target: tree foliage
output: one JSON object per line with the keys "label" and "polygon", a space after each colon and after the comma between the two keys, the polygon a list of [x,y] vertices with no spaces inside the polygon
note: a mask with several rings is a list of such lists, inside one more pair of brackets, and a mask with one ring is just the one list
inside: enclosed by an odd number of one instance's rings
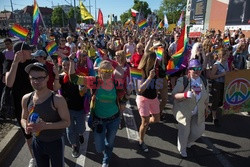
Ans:
{"label": "tree foliage", "polygon": [[[76,7],[76,17],[77,23],[81,23],[81,19],[80,8],[78,7]],[[72,7],[69,12],[68,15],[68,17],[69,19],[74,18],[74,8]]]}
{"label": "tree foliage", "polygon": [[175,24],[178,20],[181,14],[181,11],[185,9],[187,1],[188,0],[163,0],[161,4],[160,8],[157,13],[159,19],[162,20],[163,20],[164,14],[166,14],[168,19],[168,21],[171,25],[173,23]]}
{"label": "tree foliage", "polygon": [[65,13],[61,7],[57,7],[53,10],[51,18],[52,24],[54,26],[61,26],[62,28],[63,24],[64,22],[64,25],[67,25],[68,21],[67,13],[66,15]]}
{"label": "tree foliage", "polygon": [[[149,7],[148,3],[143,1],[138,0],[134,0],[134,4],[132,8],[138,11],[139,13],[140,11],[142,15],[146,18],[149,15],[147,14],[151,14],[151,9]],[[128,9],[129,10],[120,15],[121,22],[124,23],[130,18],[132,17],[131,12],[131,11],[132,10]]]}

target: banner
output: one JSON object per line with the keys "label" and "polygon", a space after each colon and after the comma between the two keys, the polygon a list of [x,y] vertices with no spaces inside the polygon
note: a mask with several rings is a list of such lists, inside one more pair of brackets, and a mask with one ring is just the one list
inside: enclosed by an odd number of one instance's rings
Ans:
{"label": "banner", "polygon": [[223,114],[230,114],[240,112],[250,112],[250,69],[246,70],[233,71],[228,73],[227,72],[225,79],[224,98]]}
{"label": "banner", "polygon": [[207,4],[207,0],[192,0],[190,14],[190,24],[197,25],[203,25],[205,21],[205,17]]}

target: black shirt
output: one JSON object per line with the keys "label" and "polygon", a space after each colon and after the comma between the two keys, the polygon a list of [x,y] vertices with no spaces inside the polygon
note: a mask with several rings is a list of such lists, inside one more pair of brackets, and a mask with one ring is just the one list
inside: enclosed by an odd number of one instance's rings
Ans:
{"label": "black shirt", "polygon": [[82,97],[79,92],[79,86],[74,84],[69,81],[66,83],[64,83],[64,75],[60,75],[59,77],[59,81],[61,85],[61,92],[63,97],[65,98],[68,105],[68,108],[74,110],[82,110],[84,106],[84,102],[83,98],[84,96]]}
{"label": "black shirt", "polygon": [[[21,113],[22,109],[21,104],[22,97],[26,94],[33,91],[33,89],[30,82],[28,73],[26,73],[24,69],[25,69],[26,66],[35,62],[37,62],[37,60],[34,60],[31,59],[27,60],[23,63],[19,63],[18,66],[14,83],[12,89],[12,90],[16,112]],[[11,65],[13,61],[9,60],[5,60],[3,66],[3,72],[4,74],[10,70],[11,66]]]}
{"label": "black shirt", "polygon": [[141,93],[138,94],[142,96],[143,96],[149,99],[155,99],[157,97],[156,82],[157,77],[155,76],[147,86],[147,88]]}

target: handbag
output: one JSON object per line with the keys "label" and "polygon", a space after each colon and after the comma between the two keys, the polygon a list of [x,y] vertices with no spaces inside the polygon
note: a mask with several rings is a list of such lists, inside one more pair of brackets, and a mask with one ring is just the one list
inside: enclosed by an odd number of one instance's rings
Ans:
{"label": "handbag", "polygon": [[15,118],[15,114],[14,99],[12,93],[12,88],[7,87],[6,85],[3,89],[1,97],[0,106],[0,116],[4,118],[8,118],[13,119]]}

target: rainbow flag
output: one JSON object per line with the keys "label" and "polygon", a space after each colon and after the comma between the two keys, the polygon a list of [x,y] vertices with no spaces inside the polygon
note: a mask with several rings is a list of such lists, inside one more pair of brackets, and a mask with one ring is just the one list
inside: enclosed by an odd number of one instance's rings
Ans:
{"label": "rainbow flag", "polygon": [[228,37],[224,39],[224,44],[226,45],[230,44],[230,42],[229,37]]}
{"label": "rainbow flag", "polygon": [[127,53],[126,56],[126,58],[129,58],[127,59],[131,58],[131,53]]}
{"label": "rainbow flag", "polygon": [[170,59],[166,67],[167,73],[168,74],[172,74],[178,71],[187,67],[188,61],[188,57],[187,55],[188,51],[187,47],[188,41],[186,29],[186,26],[184,26],[181,32],[181,34],[179,39],[177,43],[177,52],[173,55],[170,57],[173,59]]}
{"label": "rainbow flag", "polygon": [[217,47],[214,52],[217,53],[224,48],[220,47],[222,46],[218,47]]}
{"label": "rainbow flag", "polygon": [[158,30],[159,29],[163,28],[164,25],[162,20],[158,25],[157,28],[158,26]]}
{"label": "rainbow flag", "polygon": [[92,27],[87,30],[87,34],[90,35],[94,33],[94,27]]}
{"label": "rainbow flag", "polygon": [[135,68],[130,68],[130,74],[132,78],[134,78],[141,79],[142,77],[142,70]]}
{"label": "rainbow flag", "polygon": [[164,48],[160,47],[158,47],[156,51],[156,55],[159,60],[162,60],[163,56]]}
{"label": "rainbow flag", "polygon": [[118,40],[117,39],[114,43],[114,44],[117,48],[120,44],[120,41]]}
{"label": "rainbow flag", "polygon": [[142,29],[148,26],[148,24],[146,19],[141,20],[138,24],[139,28]]}
{"label": "rainbow flag", "polygon": [[25,41],[26,38],[29,32],[30,31],[17,24],[14,24],[9,31],[9,33],[11,36],[15,36],[19,38],[20,40]]}
{"label": "rainbow flag", "polygon": [[55,41],[50,42],[48,45],[47,45],[45,49],[46,49],[46,50],[49,55],[53,55],[54,52],[57,51],[58,47]]}
{"label": "rainbow flag", "polygon": [[34,4],[33,17],[33,21],[32,26],[33,28],[31,36],[31,42],[33,45],[37,45],[38,44],[39,32],[39,26],[41,19],[40,11],[37,3],[36,0],[34,0]]}

